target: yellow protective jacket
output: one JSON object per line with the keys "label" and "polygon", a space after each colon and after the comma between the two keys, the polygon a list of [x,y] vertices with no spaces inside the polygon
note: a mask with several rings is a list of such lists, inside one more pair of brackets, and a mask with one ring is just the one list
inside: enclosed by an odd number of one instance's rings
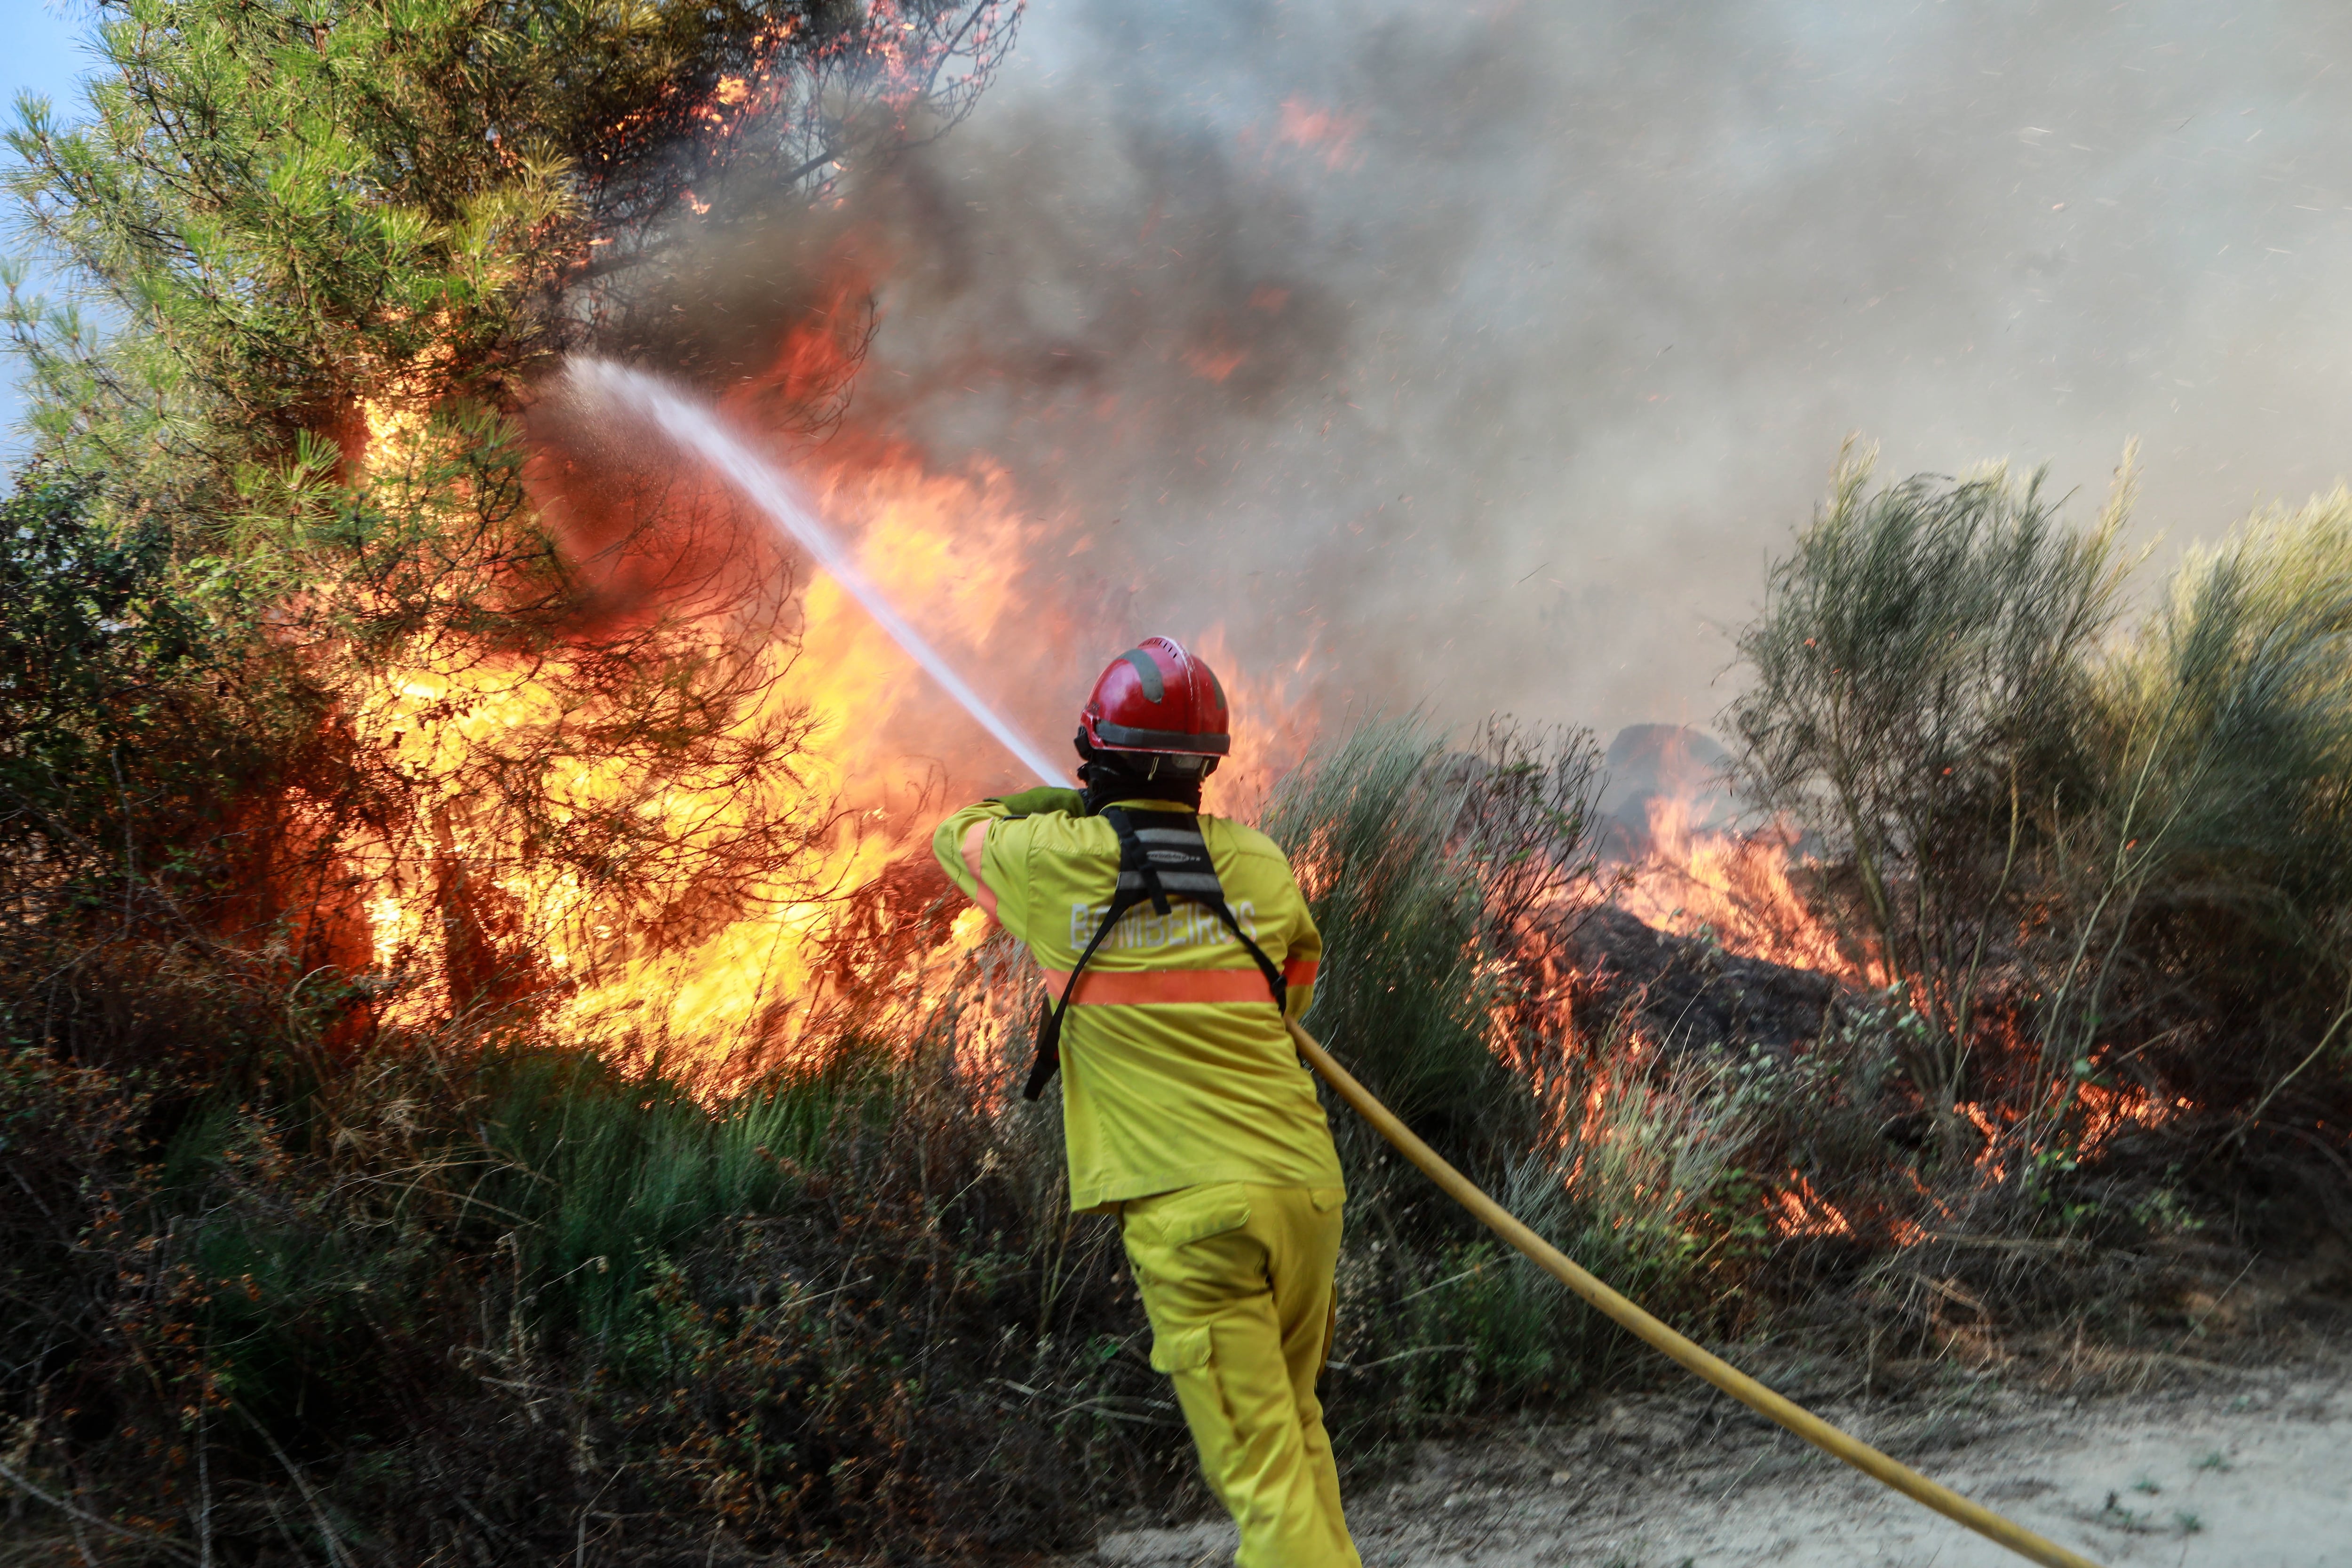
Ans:
{"label": "yellow protective jacket", "polygon": [[[1088,963],[1064,1022],[1061,1050],[1065,1130],[1073,1208],[1085,1211],[1211,1182],[1335,1189],[1343,1185],[1328,1121],[1258,970],[1234,935],[1205,908],[1178,896],[1165,917],[1146,903],[1128,911]],[[1119,846],[1108,820],[1054,812],[1015,817],[993,799],[957,812],[934,833],[934,853],[953,881],[1032,950],[1056,997],[1107,910],[1117,880]],[[1322,942],[1281,850],[1258,830],[1205,815],[1199,824],[1230,908],[1255,942],[1284,970],[1292,1016],[1309,1005]],[[1129,801],[1130,812],[1189,809],[1160,801]]]}

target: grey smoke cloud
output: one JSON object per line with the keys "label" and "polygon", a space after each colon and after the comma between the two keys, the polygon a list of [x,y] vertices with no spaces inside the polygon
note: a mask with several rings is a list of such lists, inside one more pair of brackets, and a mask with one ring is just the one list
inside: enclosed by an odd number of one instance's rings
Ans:
{"label": "grey smoke cloud", "polygon": [[[901,247],[859,404],[947,462],[984,453],[1082,553],[1040,557],[1032,589],[1085,607],[1107,646],[1070,650],[1060,679],[1078,688],[1122,636],[1221,623],[1245,663],[1309,661],[1326,700],[1591,722],[1707,721],[1728,696],[1729,634],[1757,602],[1765,563],[1809,512],[1849,431],[1884,443],[1883,472],[1956,471],[1989,457],[2050,465],[2088,516],[2126,438],[2143,439],[2142,530],[2210,538],[2257,502],[2328,489],[2345,470],[2352,277],[2352,12],[2337,5],[1850,3],[1409,5],[1397,0],[1036,0],[1007,70],[976,113],[880,194]],[[1048,678],[1021,696],[1048,737],[1066,724],[1066,695]]]}

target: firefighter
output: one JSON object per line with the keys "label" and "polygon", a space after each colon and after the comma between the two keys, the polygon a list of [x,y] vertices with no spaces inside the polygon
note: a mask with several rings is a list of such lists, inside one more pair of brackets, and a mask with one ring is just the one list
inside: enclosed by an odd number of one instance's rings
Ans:
{"label": "firefighter", "polygon": [[1202,782],[1229,751],[1227,699],[1211,669],[1172,639],[1152,637],[1111,662],[1096,683],[1075,737],[1084,792],[1044,787],[967,806],[937,829],[933,849],[952,880],[1034,952],[1050,985],[1026,1095],[1034,1100],[1059,1068],[1072,1208],[1116,1215],[1152,1331],[1151,1366],[1171,1376],[1208,1481],[1240,1529],[1237,1568],[1357,1568],[1315,1383],[1330,1347],[1344,1186],[1328,1121],[1283,1024],[1309,1004],[1322,942],[1282,851],[1259,831],[1199,812]]}

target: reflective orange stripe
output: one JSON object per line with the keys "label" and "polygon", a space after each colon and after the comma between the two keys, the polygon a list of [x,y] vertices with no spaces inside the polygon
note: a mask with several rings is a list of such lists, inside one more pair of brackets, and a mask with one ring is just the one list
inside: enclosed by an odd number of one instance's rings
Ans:
{"label": "reflective orange stripe", "polygon": [[[1072,1000],[1073,1005],[1116,1005],[1272,1002],[1265,978],[1255,969],[1106,971],[1088,966]],[[1056,997],[1068,982],[1068,973],[1047,970],[1045,974]]]}
{"label": "reflective orange stripe", "polygon": [[1284,965],[1284,975],[1286,986],[1310,985],[1315,983],[1318,967],[1318,960],[1292,959]]}

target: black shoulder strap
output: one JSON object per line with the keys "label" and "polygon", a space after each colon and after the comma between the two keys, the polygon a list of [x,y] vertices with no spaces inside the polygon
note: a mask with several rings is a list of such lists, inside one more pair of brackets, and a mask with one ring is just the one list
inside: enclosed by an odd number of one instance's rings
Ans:
{"label": "black shoulder strap", "polygon": [[1129,861],[1137,863],[1136,884],[1149,891],[1159,912],[1168,912],[1167,892],[1185,896],[1211,910],[1235,936],[1259,968],[1277,1005],[1286,1002],[1286,985],[1280,970],[1239,924],[1225,899],[1197,817],[1192,814],[1159,813],[1169,820],[1163,825],[1135,828],[1124,809],[1114,807],[1105,813],[1121,837],[1122,859],[1121,886],[1128,885]]}
{"label": "black shoulder strap", "polygon": [[1118,837],[1120,851],[1119,868],[1111,903],[1071,972],[1060,999],[1041,1008],[1033,1068],[1024,1092],[1024,1099],[1036,1100],[1058,1069],[1060,1032],[1064,1016],[1087,965],[1124,913],[1149,899],[1160,915],[1171,912],[1170,895],[1190,898],[1213,912],[1244,947],[1265,979],[1278,1010],[1286,1005],[1286,984],[1280,970],[1240,925],[1227,903],[1195,815],[1178,813],[1153,813],[1167,821],[1139,828],[1122,807],[1108,807],[1102,814]]}

